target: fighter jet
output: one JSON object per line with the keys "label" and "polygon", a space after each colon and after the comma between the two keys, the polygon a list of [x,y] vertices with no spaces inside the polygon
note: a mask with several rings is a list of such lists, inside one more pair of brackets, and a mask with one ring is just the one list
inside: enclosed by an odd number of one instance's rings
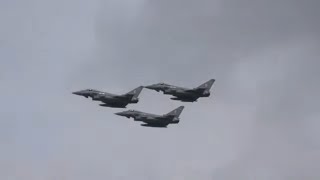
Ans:
{"label": "fighter jet", "polygon": [[140,86],[135,89],[125,94],[121,95],[117,95],[92,89],[88,89],[79,91],[73,92],[73,94],[82,96],[87,97],[85,98],[91,97],[93,101],[100,101],[104,103],[99,105],[101,106],[116,108],[127,108],[125,107],[129,104],[136,103],[140,102],[138,97],[141,92],[143,88],[143,86]]}
{"label": "fighter jet", "polygon": [[215,81],[215,79],[212,79],[196,88],[191,88],[193,89],[187,88],[179,87],[163,83],[153,84],[154,85],[145,86],[145,88],[157,91],[157,92],[162,91],[164,95],[165,94],[175,96],[170,99],[174,100],[178,100],[184,102],[195,102],[201,97],[209,97],[210,95],[210,90],[212,86]]}
{"label": "fighter jet", "polygon": [[178,124],[180,120],[179,117],[184,108],[184,106],[181,106],[168,113],[163,115],[158,115],[146,113],[134,110],[130,110],[121,112],[115,113],[116,115],[123,116],[129,118],[133,117],[134,121],[141,121],[145,123],[140,126],[151,127],[165,128],[170,124]]}

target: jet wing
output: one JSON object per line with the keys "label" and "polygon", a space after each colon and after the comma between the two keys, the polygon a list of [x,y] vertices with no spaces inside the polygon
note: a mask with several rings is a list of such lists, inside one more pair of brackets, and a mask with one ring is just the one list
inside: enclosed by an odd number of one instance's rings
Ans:
{"label": "jet wing", "polygon": [[142,121],[146,124],[141,124],[141,126],[156,127],[167,127],[170,123],[169,121],[165,121],[161,119],[157,119],[159,120],[151,121]]}
{"label": "jet wing", "polygon": [[196,89],[191,89],[185,90],[185,92],[192,93],[201,93],[206,89],[198,88],[194,88]]}
{"label": "jet wing", "polygon": [[140,116],[136,117],[136,118],[147,124],[155,126],[166,126],[170,123],[170,119],[171,120],[169,116],[168,117],[166,116],[160,116],[155,118],[153,117],[143,116]]}
{"label": "jet wing", "polygon": [[104,103],[99,105],[105,107],[112,107],[125,108],[126,107],[128,103],[124,103],[116,102],[118,103],[112,102],[105,102],[101,101]]}
{"label": "jet wing", "polygon": [[164,115],[159,117],[156,119],[160,122],[168,122],[175,118],[175,116],[173,115]]}
{"label": "jet wing", "polygon": [[121,100],[126,100],[130,99],[130,96],[126,95],[117,95],[113,97]]}
{"label": "jet wing", "polygon": [[166,128],[168,125],[169,124],[159,124],[151,123],[147,123],[145,124],[141,124],[141,126],[150,127]]}
{"label": "jet wing", "polygon": [[161,127],[166,128],[172,121],[175,117],[174,115],[164,115],[162,116],[151,117],[147,116],[140,116],[136,118],[140,119],[143,122],[146,124],[141,124],[141,126],[152,127]]}
{"label": "jet wing", "polygon": [[174,95],[176,97],[170,98],[173,100],[178,100],[184,102],[191,102],[198,101],[196,100],[200,97],[189,96],[186,96]]}

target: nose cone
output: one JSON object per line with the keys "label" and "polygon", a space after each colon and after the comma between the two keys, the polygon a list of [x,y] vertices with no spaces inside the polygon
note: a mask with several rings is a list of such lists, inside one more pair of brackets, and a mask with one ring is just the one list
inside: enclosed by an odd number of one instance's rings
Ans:
{"label": "nose cone", "polygon": [[74,91],[76,92],[72,92],[72,94],[79,95],[83,95],[82,92],[83,91]]}
{"label": "nose cone", "polygon": [[159,86],[154,84],[154,85],[143,86],[146,88],[152,90],[156,90],[157,91],[161,88]]}
{"label": "nose cone", "polygon": [[150,89],[154,89],[153,85],[147,85],[149,86],[144,86],[145,88]]}
{"label": "nose cone", "polygon": [[85,90],[80,90],[82,91],[76,91],[71,93],[73,94],[81,96],[88,98],[90,96],[91,98],[91,94],[89,93]]}
{"label": "nose cone", "polygon": [[126,116],[126,113],[124,112],[117,112],[119,113],[114,113],[115,115],[122,116]]}
{"label": "nose cone", "polygon": [[133,117],[133,113],[132,115],[131,113],[127,111],[122,111],[124,112],[113,113],[116,115],[126,117],[128,118]]}

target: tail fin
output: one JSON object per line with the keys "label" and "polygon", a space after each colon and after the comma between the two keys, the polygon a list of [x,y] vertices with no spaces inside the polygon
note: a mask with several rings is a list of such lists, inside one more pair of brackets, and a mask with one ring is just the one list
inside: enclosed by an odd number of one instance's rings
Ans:
{"label": "tail fin", "polygon": [[181,106],[177,108],[170,112],[166,114],[166,116],[170,116],[179,117],[182,112],[184,108],[184,106]]}
{"label": "tail fin", "polygon": [[215,81],[215,79],[210,79],[210,80],[206,82],[195,89],[199,89],[204,91],[208,90],[207,91],[211,89],[212,86]]}
{"label": "tail fin", "polygon": [[130,99],[134,99],[138,98],[138,97],[140,94],[143,88],[143,86],[140,86],[131,91],[125,94],[125,96],[129,97]]}

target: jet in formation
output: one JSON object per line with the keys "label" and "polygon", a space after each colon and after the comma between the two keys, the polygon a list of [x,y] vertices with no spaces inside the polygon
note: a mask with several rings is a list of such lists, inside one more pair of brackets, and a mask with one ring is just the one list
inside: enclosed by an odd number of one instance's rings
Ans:
{"label": "jet in formation", "polygon": [[92,89],[87,89],[79,91],[73,92],[73,94],[86,97],[86,98],[91,97],[93,101],[99,101],[103,103],[104,104],[100,104],[100,106],[116,108],[126,108],[127,105],[130,104],[138,103],[139,102],[139,98],[138,97],[141,92],[143,88],[143,86],[140,86],[135,89],[127,93],[122,95],[118,95],[100,91]]}
{"label": "jet in formation", "polygon": [[210,90],[212,86],[215,81],[215,79],[212,79],[203,84],[198,87],[190,89],[191,88],[187,88],[175,86],[163,83],[153,84],[154,85],[145,86],[145,88],[157,91],[157,92],[162,91],[164,95],[165,94],[175,96],[170,99],[175,100],[176,100],[184,102],[195,102],[201,97],[209,97],[210,95]]}
{"label": "jet in formation", "polygon": [[128,118],[132,118],[136,121],[140,121],[144,123],[145,124],[141,124],[141,126],[150,127],[166,128],[169,124],[178,124],[180,120],[179,117],[182,112],[184,108],[184,106],[181,106],[168,113],[163,115],[159,115],[146,113],[134,110],[130,110],[121,112],[115,113],[116,115],[123,116]]}

